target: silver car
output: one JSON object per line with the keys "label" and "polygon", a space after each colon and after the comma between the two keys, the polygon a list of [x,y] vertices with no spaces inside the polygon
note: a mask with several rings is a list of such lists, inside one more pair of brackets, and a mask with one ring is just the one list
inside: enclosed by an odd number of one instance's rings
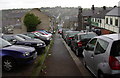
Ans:
{"label": "silver car", "polygon": [[96,77],[101,78],[105,78],[110,76],[111,77],[109,78],[114,77],[120,78],[120,34],[111,34],[107,35],[104,35],[95,37],[89,41],[85,48],[83,52],[83,54],[84,60],[83,58],[84,64]]}

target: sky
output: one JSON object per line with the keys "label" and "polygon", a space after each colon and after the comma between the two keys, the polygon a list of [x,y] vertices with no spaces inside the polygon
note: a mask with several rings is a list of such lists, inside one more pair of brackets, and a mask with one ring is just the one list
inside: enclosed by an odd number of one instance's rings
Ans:
{"label": "sky", "polygon": [[3,9],[11,9],[15,8],[13,9],[22,8],[33,8],[48,7],[53,7],[57,6],[66,7],[76,7],[81,6],[83,8],[91,8],[92,4],[93,5],[96,7],[108,6],[106,7],[117,5],[118,7],[118,3],[120,0],[0,0],[0,10]]}

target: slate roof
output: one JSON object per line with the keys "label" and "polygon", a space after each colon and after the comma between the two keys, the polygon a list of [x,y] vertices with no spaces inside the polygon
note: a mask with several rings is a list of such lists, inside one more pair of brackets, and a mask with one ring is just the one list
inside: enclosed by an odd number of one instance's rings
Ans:
{"label": "slate roof", "polygon": [[109,16],[116,16],[120,17],[120,7],[116,7],[114,8],[109,12],[105,15]]}
{"label": "slate roof", "polygon": [[[84,16],[92,16],[97,13],[104,10],[103,9],[101,6],[101,8],[97,8],[97,6],[94,11],[94,14],[93,11],[90,9],[83,9],[82,14]],[[106,7],[106,10],[111,10],[113,8],[109,7]],[[104,12],[103,13],[104,15]],[[106,12],[105,11],[105,13],[106,13]]]}
{"label": "slate roof", "polygon": [[104,19],[106,14],[107,13],[111,10],[102,10],[104,11],[100,11],[92,16],[94,18],[100,18]]}
{"label": "slate roof", "polygon": [[68,20],[73,21],[78,21],[78,17],[72,17]]}

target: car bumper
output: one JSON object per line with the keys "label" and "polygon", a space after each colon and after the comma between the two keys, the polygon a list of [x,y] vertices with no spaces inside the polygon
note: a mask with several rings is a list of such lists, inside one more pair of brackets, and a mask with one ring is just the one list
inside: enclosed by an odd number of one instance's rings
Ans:
{"label": "car bumper", "polygon": [[108,78],[120,78],[120,74],[113,74],[109,75],[111,74],[106,74],[105,77]]}
{"label": "car bumper", "polygon": [[19,64],[26,64],[34,62],[34,61],[37,57],[37,52],[35,52],[35,53],[28,57],[21,58],[17,58],[16,60],[18,65]]}

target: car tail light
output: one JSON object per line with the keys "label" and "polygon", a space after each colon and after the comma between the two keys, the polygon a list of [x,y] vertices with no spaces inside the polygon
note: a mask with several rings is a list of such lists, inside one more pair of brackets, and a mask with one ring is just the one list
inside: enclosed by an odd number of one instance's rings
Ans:
{"label": "car tail light", "polygon": [[78,42],[78,47],[82,47],[82,42]]}
{"label": "car tail light", "polygon": [[120,70],[120,63],[115,57],[111,56],[109,58],[109,64],[111,69],[114,70]]}
{"label": "car tail light", "polygon": [[71,37],[68,38],[69,40],[74,38]]}

